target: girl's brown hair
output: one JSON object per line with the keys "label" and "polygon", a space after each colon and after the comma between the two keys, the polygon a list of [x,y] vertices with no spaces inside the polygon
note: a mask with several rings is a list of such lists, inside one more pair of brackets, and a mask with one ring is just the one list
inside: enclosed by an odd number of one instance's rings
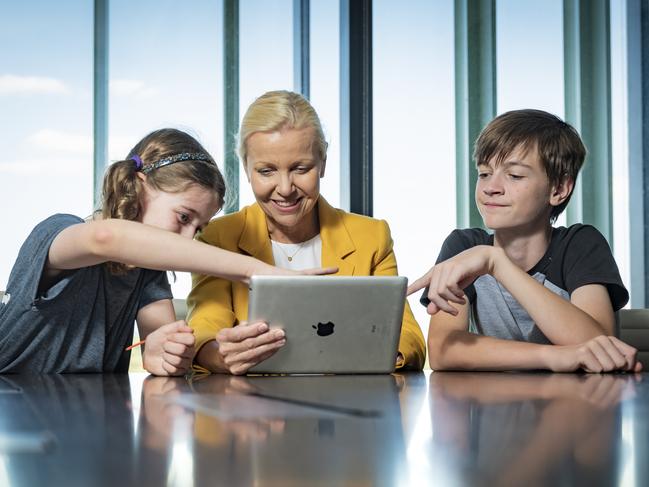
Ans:
{"label": "girl's brown hair", "polygon": [[[134,159],[135,156],[139,157],[144,168],[166,158],[183,153],[201,153],[207,160],[186,160],[154,169],[147,173],[146,181],[149,186],[157,190],[172,193],[184,192],[190,185],[197,185],[214,191],[218,198],[219,207],[223,206],[226,188],[225,183],[217,164],[197,140],[185,132],[176,129],[164,128],[150,133],[133,147],[125,160],[115,162],[108,167],[104,177],[102,191],[102,203],[100,211],[102,219],[115,218],[136,221],[140,217],[144,190],[143,181],[137,174],[140,169]],[[129,268],[125,265],[117,263],[109,263],[109,268],[112,272],[121,273]]]}

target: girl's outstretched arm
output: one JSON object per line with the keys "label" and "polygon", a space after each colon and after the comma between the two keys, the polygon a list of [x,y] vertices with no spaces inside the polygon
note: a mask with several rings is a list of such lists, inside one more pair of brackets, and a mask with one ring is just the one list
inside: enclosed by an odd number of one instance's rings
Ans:
{"label": "girl's outstretched arm", "polygon": [[[189,272],[212,275],[230,280],[248,282],[251,276],[257,274],[296,274],[296,272],[280,269],[250,257],[231,252],[200,242],[186,238],[171,232],[137,222],[115,219],[110,219],[83,223],[66,228],[55,238],[50,248],[44,278],[55,279],[58,274],[65,270],[91,266],[108,261],[118,262],[147,269]],[[334,267],[327,269],[315,269],[300,273],[315,274],[329,274],[337,271]]]}

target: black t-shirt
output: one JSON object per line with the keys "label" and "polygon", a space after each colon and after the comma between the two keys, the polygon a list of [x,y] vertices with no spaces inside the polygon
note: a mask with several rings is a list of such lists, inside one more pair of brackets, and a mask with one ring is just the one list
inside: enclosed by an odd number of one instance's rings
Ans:
{"label": "black t-shirt", "polygon": [[[614,310],[617,311],[627,303],[629,297],[608,244],[600,232],[590,225],[575,224],[567,228],[561,227],[553,229],[550,243],[545,254],[535,266],[527,273],[550,290],[567,299],[579,287],[590,284],[601,284],[606,286]],[[490,275],[482,275],[464,290],[471,306],[471,325],[472,331],[491,336],[540,343],[550,343],[533,321],[529,315],[507,290]],[[444,242],[436,263],[440,263],[468,249],[478,245],[493,245],[493,236],[482,229],[453,230]],[[426,307],[429,303],[426,288],[420,302]]]}

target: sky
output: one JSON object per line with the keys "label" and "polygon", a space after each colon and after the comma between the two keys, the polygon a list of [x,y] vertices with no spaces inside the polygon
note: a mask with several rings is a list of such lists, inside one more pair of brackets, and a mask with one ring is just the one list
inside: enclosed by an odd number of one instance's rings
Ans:
{"label": "sky", "polygon": [[[93,1],[87,0],[56,1],[26,0],[0,4],[0,189],[6,231],[0,242],[0,289],[4,288],[20,245],[37,222],[58,211],[86,217],[92,208]],[[390,223],[401,273],[415,279],[433,264],[444,238],[455,227],[455,200],[453,0],[410,0],[398,3],[388,0],[375,0],[373,16],[374,146],[374,213]],[[223,160],[222,0],[198,0],[181,3],[170,0],[109,1],[109,161],[123,158],[139,139],[152,130],[170,125],[195,134],[219,162]],[[497,5],[497,43],[498,111],[528,107],[541,108],[563,116],[563,87],[562,0],[498,0]],[[292,0],[240,0],[240,111],[268,89],[292,89]],[[320,114],[330,146],[322,193],[335,207],[340,204],[339,131],[339,14],[337,1],[311,0],[311,100]],[[624,208],[625,173],[616,170],[616,208]],[[173,291],[181,298],[189,291],[189,277],[180,273]],[[241,205],[254,201],[244,174],[240,172]],[[628,276],[628,253],[621,244],[615,248],[623,276]],[[427,325],[427,316],[413,298],[412,305],[424,330]],[[613,41],[619,43],[619,15],[614,17]],[[612,9],[619,14],[621,2],[614,0]],[[625,221],[623,216],[615,220],[618,227]]]}

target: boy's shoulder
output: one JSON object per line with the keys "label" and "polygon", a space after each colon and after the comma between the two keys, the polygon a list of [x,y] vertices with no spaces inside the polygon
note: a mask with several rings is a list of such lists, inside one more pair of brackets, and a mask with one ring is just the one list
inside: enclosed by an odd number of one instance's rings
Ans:
{"label": "boy's shoulder", "polygon": [[454,256],[467,249],[480,245],[493,245],[493,235],[481,228],[467,228],[465,229],[455,229],[448,235],[443,244],[437,263]]}
{"label": "boy's shoulder", "polygon": [[451,232],[447,238],[447,240],[451,240],[464,243],[466,245],[473,246],[478,245],[493,244],[493,234],[492,234],[481,228],[467,228],[463,229],[456,229]]}
{"label": "boy's shoulder", "polygon": [[566,291],[570,296],[577,288],[590,284],[600,284],[607,287],[614,311],[624,306],[628,300],[628,292],[623,283],[611,249],[604,235],[592,225],[584,224],[574,224],[568,227],[556,227],[553,231],[550,247],[541,261],[531,270],[530,274],[538,272],[544,275],[546,280]]}
{"label": "boy's shoulder", "polygon": [[610,247],[605,237],[598,229],[591,225],[578,223],[565,227],[557,227],[553,228],[550,246],[552,254],[561,253],[572,254],[576,253],[581,254],[587,249],[591,251],[596,250],[600,250],[603,252],[612,254]]}
{"label": "boy's shoulder", "polygon": [[594,226],[583,223],[575,223],[567,227],[554,227],[552,230],[552,237],[553,239],[557,238],[563,240],[571,241],[575,238],[589,238],[594,237],[606,240],[600,231],[595,228]]}

